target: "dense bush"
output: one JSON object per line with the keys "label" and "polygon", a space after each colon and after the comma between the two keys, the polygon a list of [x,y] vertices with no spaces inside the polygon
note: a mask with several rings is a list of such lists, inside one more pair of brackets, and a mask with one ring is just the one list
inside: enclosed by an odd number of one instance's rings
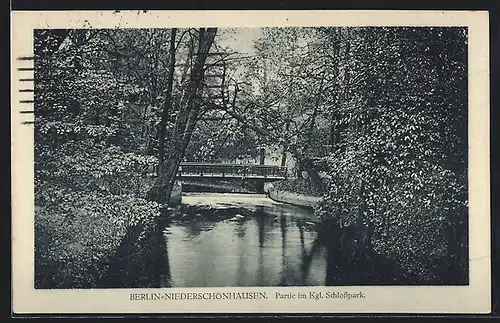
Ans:
{"label": "dense bush", "polygon": [[95,192],[77,192],[58,187],[49,187],[45,185],[39,189],[43,189],[44,194],[38,201],[35,213],[35,283],[37,288],[84,288],[95,287],[108,267],[108,263],[114,259],[115,252],[128,232],[138,227],[149,227],[159,212],[159,206],[155,203],[129,195],[111,195]]}
{"label": "dense bush", "polygon": [[[353,92],[337,111],[336,126],[340,135],[334,151],[323,158],[328,190],[324,203],[317,212],[324,218],[335,218],[342,227],[355,227],[358,232],[368,232],[369,240],[358,239],[358,243],[367,243],[378,253],[395,260],[401,270],[412,282],[455,283],[467,283],[467,123],[466,36],[463,29],[387,29],[385,33],[374,34],[372,29],[363,29],[355,33],[351,49],[352,59],[358,63],[351,68],[358,77],[359,86],[352,86]],[[364,68],[370,68],[370,73],[364,73]],[[369,57],[365,47],[371,48]],[[363,49],[356,51],[357,45]]]}

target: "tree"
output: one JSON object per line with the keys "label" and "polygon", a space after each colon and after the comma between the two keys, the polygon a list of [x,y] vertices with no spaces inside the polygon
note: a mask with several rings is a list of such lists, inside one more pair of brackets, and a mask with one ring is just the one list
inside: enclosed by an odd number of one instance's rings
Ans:
{"label": "tree", "polygon": [[[197,35],[198,43],[192,43],[191,47],[193,59],[193,64],[190,69],[189,73],[189,77],[182,89],[182,93],[176,105],[175,119],[168,137],[165,130],[166,126],[165,122],[171,107],[172,97],[172,86],[175,62],[175,49],[174,44],[176,32],[172,31],[170,47],[170,64],[171,70],[169,76],[168,86],[166,96],[166,103],[163,109],[162,118],[159,134],[160,147],[163,147],[165,139],[169,138],[168,154],[164,153],[164,147],[159,153],[159,163],[157,179],[153,187],[148,194],[149,199],[165,204],[168,203],[175,180],[179,165],[184,155],[201,112],[202,106],[200,98],[203,81],[205,63],[217,32],[217,28],[200,28]],[[169,159],[165,159],[165,155],[169,155]]]}
{"label": "tree", "polygon": [[[448,28],[360,28],[351,32],[347,40],[350,44],[350,64],[342,66],[345,94],[337,109],[336,127],[341,130],[340,141],[336,143],[337,149],[324,159],[329,175],[329,192],[320,213],[323,217],[336,219],[338,226],[357,226],[359,250],[374,248],[376,252],[397,260],[400,267],[412,281],[460,281],[464,276],[467,261],[465,224],[467,216],[466,179],[466,162],[464,155],[451,153],[450,142],[465,153],[466,134],[462,132],[466,127],[466,70],[465,35],[462,29]],[[438,269],[447,260],[454,264],[451,277]],[[461,241],[458,250],[450,239],[450,235]]]}

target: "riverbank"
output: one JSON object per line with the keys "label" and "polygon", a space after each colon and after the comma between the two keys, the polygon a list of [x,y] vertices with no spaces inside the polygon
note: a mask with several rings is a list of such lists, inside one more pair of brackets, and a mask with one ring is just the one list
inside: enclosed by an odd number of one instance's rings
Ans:
{"label": "riverbank", "polygon": [[280,191],[270,186],[268,194],[270,198],[275,201],[289,204],[297,206],[313,208],[317,207],[323,200],[321,197],[317,197],[300,194],[284,191]]}
{"label": "riverbank", "polygon": [[314,208],[318,206],[323,200],[321,196],[321,192],[316,188],[307,179],[292,179],[278,182],[275,183],[268,188],[268,197],[275,201],[303,207]]}

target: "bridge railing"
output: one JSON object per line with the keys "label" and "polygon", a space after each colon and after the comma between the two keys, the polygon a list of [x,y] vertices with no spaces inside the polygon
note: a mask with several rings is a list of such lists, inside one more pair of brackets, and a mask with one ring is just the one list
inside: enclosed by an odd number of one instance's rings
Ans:
{"label": "bridge railing", "polygon": [[180,165],[178,176],[186,175],[207,176],[212,176],[216,175],[223,177],[229,176],[234,177],[251,177],[274,178],[287,178],[287,167],[268,165],[231,164],[201,163],[191,163],[185,162]]}

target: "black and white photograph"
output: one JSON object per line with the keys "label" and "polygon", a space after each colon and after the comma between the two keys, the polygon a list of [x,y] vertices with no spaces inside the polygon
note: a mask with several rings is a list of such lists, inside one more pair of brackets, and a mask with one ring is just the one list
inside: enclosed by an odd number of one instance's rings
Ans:
{"label": "black and white photograph", "polygon": [[[17,55],[18,106],[19,126],[33,134],[32,160],[16,158],[24,173],[16,173],[32,192],[33,214],[22,214],[24,221],[33,221],[22,233],[33,236],[19,242],[30,260],[17,261],[18,271],[34,268],[22,287],[40,293],[125,291],[127,301],[165,299],[177,293],[217,292],[230,299],[283,299],[307,298],[323,309],[337,298],[359,303],[376,302],[377,290],[388,288],[418,288],[429,293],[438,287],[435,299],[468,293],[462,300],[475,298],[486,278],[489,250],[480,232],[489,233],[485,213],[478,208],[489,191],[480,181],[488,164],[477,159],[484,157],[485,111],[471,80],[479,84],[482,59],[471,60],[471,50],[482,48],[470,23],[424,24],[312,23],[218,25],[208,18],[196,24],[164,23],[151,13],[141,12],[114,26],[83,16],[75,23],[39,23],[30,31],[32,51]],[[381,299],[377,304],[389,310],[396,307]],[[423,296],[421,311],[433,310]],[[23,210],[19,201],[14,204],[18,214]],[[111,20],[122,14],[108,12]],[[366,306],[366,311],[377,312],[377,308]],[[399,295],[393,305],[405,301]],[[30,139],[17,140],[17,147]],[[273,304],[259,307],[269,311]]]}
{"label": "black and white photograph", "polygon": [[71,29],[43,29],[34,31],[35,65],[35,288],[205,287],[335,285],[468,285],[467,192],[467,28],[399,27],[291,27],[271,28]]}

